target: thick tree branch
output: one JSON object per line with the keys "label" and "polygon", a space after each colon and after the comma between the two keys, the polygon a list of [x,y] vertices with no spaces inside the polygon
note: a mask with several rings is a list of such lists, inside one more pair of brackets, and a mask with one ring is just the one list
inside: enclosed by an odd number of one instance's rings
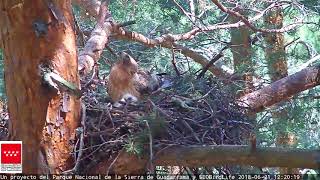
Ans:
{"label": "thick tree branch", "polygon": [[218,146],[205,146],[207,147],[199,146],[189,147],[176,146],[168,148],[157,154],[155,156],[154,164],[159,165],[164,165],[171,166],[175,165],[187,167],[213,166],[230,165],[249,165],[259,167],[289,167],[296,168],[294,167],[313,168],[319,168],[320,152],[318,151],[295,149],[281,148],[271,147],[257,148],[253,152],[250,146],[224,145],[220,145]]}
{"label": "thick tree branch", "polygon": [[[310,150],[294,149],[274,147],[252,148],[251,146],[235,145],[200,146],[182,146],[176,145],[159,150],[154,156],[153,165],[171,166],[190,167],[215,167],[225,165],[247,165],[259,167],[274,167],[305,168],[310,168],[315,169],[319,168],[320,152],[316,150]],[[113,165],[113,172],[117,174],[126,174],[141,173],[145,172],[149,160],[147,155],[138,158],[137,156],[121,151],[117,158],[117,159]],[[102,162],[89,173],[104,173],[106,168],[110,165],[109,161]]]}
{"label": "thick tree branch", "polygon": [[254,113],[262,111],[267,107],[271,106],[277,103],[288,99],[292,96],[298,93],[308,89],[316,86],[320,84],[320,67],[318,66],[306,68],[296,73],[279,80],[261,89],[248,94],[244,96],[239,99],[239,104],[244,107],[249,108],[250,112]]}
{"label": "thick tree branch", "polygon": [[94,29],[91,33],[91,35],[84,48],[79,54],[78,60],[79,62],[78,70],[83,74],[84,73],[85,74],[89,73],[92,69],[94,65],[99,59],[103,50],[109,39],[109,37],[112,32],[113,24],[112,19],[108,11],[107,5],[104,1],[99,9],[100,11],[98,16],[97,17],[97,23]]}

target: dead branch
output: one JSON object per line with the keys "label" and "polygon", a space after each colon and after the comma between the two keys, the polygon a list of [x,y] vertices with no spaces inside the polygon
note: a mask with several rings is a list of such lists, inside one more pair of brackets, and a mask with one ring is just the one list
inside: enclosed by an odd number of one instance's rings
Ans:
{"label": "dead branch", "polygon": [[[88,41],[84,48],[79,55],[79,65],[78,70],[83,74],[88,74],[92,69],[94,65],[99,59],[101,55],[103,49],[108,41],[109,37],[113,31],[117,35],[113,36],[119,39],[124,39],[139,42],[149,47],[154,47],[158,45],[167,48],[171,49],[175,39],[186,38],[182,35],[174,35],[177,37],[173,37],[173,35],[165,35],[154,39],[150,39],[141,34],[134,32],[127,31],[123,29],[121,23],[120,25],[113,22],[110,16],[103,23],[101,22],[104,18],[106,16],[107,10],[106,4],[102,4],[100,9],[99,16],[97,16],[98,22],[99,22],[91,33],[91,36]],[[200,64],[204,67],[206,66],[208,62],[207,58],[192,50],[175,44],[176,48],[181,49],[181,53],[191,58],[196,62]],[[215,66],[211,66],[209,69],[213,74],[219,77],[227,77],[231,75]],[[88,12],[94,12],[93,10]]]}
{"label": "dead branch", "polygon": [[287,32],[297,27],[306,24],[310,24],[307,22],[302,21],[304,20],[299,21],[295,21],[297,22],[288,25],[279,29],[270,29],[258,28],[253,25],[247,18],[238,12],[231,10],[227,8],[217,0],[211,0],[220,10],[226,13],[239,19],[247,26],[251,29],[256,32],[271,33],[282,33]]}
{"label": "dead branch", "polygon": [[188,2],[190,9],[190,16],[194,25],[195,22],[196,20],[196,9],[195,11],[196,7],[195,9],[195,4],[194,0],[188,0]]}
{"label": "dead branch", "polygon": [[204,75],[209,68],[217,61],[222,57],[223,57],[223,54],[222,54],[224,50],[225,50],[229,47],[228,45],[226,46],[219,51],[219,53],[214,56],[210,61],[202,70],[197,77],[198,79],[204,76]]}
{"label": "dead branch", "polygon": [[[175,41],[186,40],[188,40],[193,39],[198,33],[205,32],[209,32],[220,29],[237,28],[246,25],[244,22],[236,22],[238,23],[227,24],[229,23],[219,24],[209,25],[209,26],[201,28],[200,27],[196,27],[188,32],[187,32],[180,34],[172,35],[174,34],[166,34],[154,39],[154,40],[146,44],[153,47],[154,46],[162,44],[164,39],[163,37],[171,37],[169,38]],[[272,3],[266,8],[257,15],[253,17],[248,19],[247,22],[252,23],[262,18],[266,12],[275,7],[277,3]],[[76,2],[90,13],[93,13],[92,16],[96,17],[98,12],[93,10],[94,9],[86,9],[87,8],[93,8],[97,9],[99,7],[88,6],[84,6],[83,3],[78,3],[78,1],[88,1],[86,0],[75,0],[75,4]],[[120,36],[123,34],[119,34]],[[98,6],[98,4],[95,5]],[[95,0],[90,0],[93,1]]]}
{"label": "dead branch", "polygon": [[149,171],[154,172],[153,157],[153,143],[152,138],[153,140],[152,135],[151,129],[148,122],[149,121],[144,120],[144,122],[145,122],[148,129],[149,137],[149,151],[150,151],[149,155],[150,153],[149,157],[150,155],[149,160]]}
{"label": "dead branch", "polygon": [[[185,56],[189,57],[195,61],[195,62],[200,64],[204,68],[207,66],[210,61],[204,56],[201,54],[191,49],[181,45],[175,44],[175,48],[180,50],[180,53],[185,55]],[[233,75],[214,65],[208,67],[208,70],[214,74],[216,76],[223,79],[228,79]]]}
{"label": "dead branch", "polygon": [[172,0],[174,3],[180,10],[186,17],[187,15],[187,17],[193,25],[195,22],[195,15],[194,11],[195,12],[194,8],[194,4],[192,3],[191,2],[191,1],[188,2],[190,7],[191,12],[190,13],[185,10],[176,0]]}
{"label": "dead branch", "polygon": [[175,48],[173,46],[171,50],[172,54],[172,61],[171,62],[175,71],[178,77],[179,76],[181,75],[178,68],[176,64],[175,52]]}

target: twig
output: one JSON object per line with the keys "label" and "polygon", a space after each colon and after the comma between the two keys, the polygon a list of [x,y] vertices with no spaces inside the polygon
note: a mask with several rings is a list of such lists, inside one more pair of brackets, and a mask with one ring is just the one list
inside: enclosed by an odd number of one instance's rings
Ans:
{"label": "twig", "polygon": [[211,93],[217,88],[215,87],[212,88],[204,95],[202,97],[190,99],[192,101],[198,101],[204,99],[210,95],[210,93]]}
{"label": "twig", "polygon": [[190,125],[184,120],[183,119],[181,120],[185,126],[186,127],[190,130],[194,138],[200,143],[201,143],[201,141]]}
{"label": "twig", "polygon": [[115,163],[119,157],[121,153],[122,152],[119,152],[115,159],[114,159],[110,165],[107,170],[106,175],[109,175],[109,173],[112,167]]}
{"label": "twig", "polygon": [[312,58],[306,62],[301,65],[300,66],[298,69],[301,70],[307,67],[311,64],[315,62],[320,59],[320,54],[318,55],[317,55]]}
{"label": "twig", "polygon": [[192,17],[191,18],[192,15],[183,8],[176,0],[171,0],[175,3],[173,4],[177,4],[175,5],[181,10],[183,14],[185,14],[190,21],[190,22],[194,24],[195,23]]}
{"label": "twig", "polygon": [[223,47],[218,54],[213,57],[211,61],[210,59],[210,61],[202,70],[197,77],[197,79],[199,79],[204,76],[204,75],[209,68],[218,60],[222,57],[223,57],[223,54],[222,54],[224,50],[225,50],[230,46],[228,45],[224,47]]}
{"label": "twig", "polygon": [[112,50],[110,46],[106,44],[105,48],[110,52],[113,56],[118,58],[117,54]]}
{"label": "twig", "polygon": [[109,108],[107,108],[106,112],[107,110],[107,115],[109,119],[112,124],[112,128],[114,129],[115,127],[112,116],[111,116]]}
{"label": "twig", "polygon": [[120,23],[116,26],[120,27],[123,27],[131,25],[136,24],[136,21],[134,20],[130,21],[124,22],[122,23]]}
{"label": "twig", "polygon": [[172,45],[171,51],[172,49],[172,61],[171,61],[175,71],[178,76],[180,76],[181,75],[176,65],[175,52],[175,50],[173,46]]}
{"label": "twig", "polygon": [[258,28],[251,24],[250,20],[249,20],[243,16],[243,15],[238,12],[231,10],[227,8],[217,0],[211,0],[220,10],[230,15],[238,18],[248,27],[252,30],[256,32],[271,33],[281,33],[289,31],[295,28],[300,25],[306,24],[310,24],[311,23],[300,21],[298,21],[292,24],[290,24],[282,28],[278,29],[270,29]]}
{"label": "twig", "polygon": [[84,136],[86,132],[86,127],[85,123],[86,117],[86,107],[84,103],[81,103],[82,115],[81,122],[82,128],[83,126],[83,131],[80,137],[80,141],[79,152],[78,157],[76,163],[74,167],[74,171],[77,172],[79,171],[80,161],[81,158],[83,154],[84,142]]}
{"label": "twig", "polygon": [[294,46],[294,51],[295,51],[298,44],[300,44],[306,47],[307,53],[308,51],[308,56],[310,57],[314,57],[317,53],[316,49],[313,47],[312,46],[312,45],[304,41],[298,41],[296,44],[295,48]]}
{"label": "twig", "polygon": [[174,119],[160,108],[157,106],[156,106],[154,102],[149,99],[148,98],[148,102],[152,105],[153,108],[157,110],[160,114],[164,115],[166,118],[172,121],[175,121],[175,119]]}
{"label": "twig", "polygon": [[290,42],[284,45],[284,49],[285,49],[289,46],[301,38],[299,37],[296,38]]}
{"label": "twig", "polygon": [[97,68],[96,70],[97,66],[96,65],[93,69],[92,75],[89,80],[84,86],[84,89],[88,88],[92,83],[95,76],[96,76]]}
{"label": "twig", "polygon": [[153,157],[153,147],[152,134],[149,124],[147,120],[144,120],[147,126],[149,133],[149,148],[150,154],[149,165],[150,169],[148,169],[152,172],[154,172]]}
{"label": "twig", "polygon": [[102,135],[112,135],[112,134],[114,131],[114,129],[107,129],[105,130],[96,132],[90,133],[85,137],[94,137]]}

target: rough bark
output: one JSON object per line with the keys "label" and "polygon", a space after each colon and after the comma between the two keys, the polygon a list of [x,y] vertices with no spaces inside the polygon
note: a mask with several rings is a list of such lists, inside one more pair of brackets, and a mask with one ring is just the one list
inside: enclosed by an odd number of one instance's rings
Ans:
{"label": "rough bark", "polygon": [[[288,70],[285,50],[284,45],[284,35],[281,33],[270,33],[265,35],[265,39],[266,45],[265,53],[268,66],[269,74],[272,82],[274,82],[287,76],[288,74]],[[283,26],[283,15],[281,9],[277,9],[269,12],[265,17],[265,25],[269,28],[282,28]]]}
{"label": "rough bark", "polygon": [[[156,154],[153,161],[153,165],[189,167],[215,167],[223,165],[247,165],[259,167],[292,167],[315,168],[319,168],[318,160],[320,156],[319,151],[293,149],[272,147],[266,148],[258,148],[254,151],[248,146],[218,145],[220,146],[194,146],[190,147],[178,146],[172,146],[164,149]],[[113,165],[113,172],[120,174],[128,174],[138,172],[142,172],[146,170],[146,165],[148,165],[148,157],[138,158],[123,152],[117,157],[117,159]],[[135,164],[134,172],[130,171],[130,166],[126,167],[122,162],[123,161],[128,162],[128,159],[136,162],[139,161],[139,164]],[[104,168],[99,168],[95,168],[94,173],[105,173]],[[104,163],[100,163],[99,166],[104,167],[109,167],[102,164],[111,164],[109,163]]]}
{"label": "rough bark", "polygon": [[10,135],[10,140],[22,140],[23,144],[23,173],[59,173],[64,170],[69,169],[72,164],[70,143],[74,138],[75,129],[78,125],[80,107],[79,100],[72,96],[68,99],[66,94],[63,93],[59,94],[48,86],[44,84],[40,72],[39,65],[46,65],[52,68],[68,81],[79,86],[79,81],[77,69],[77,62],[75,36],[73,29],[73,18],[70,0],[63,1],[57,0],[48,1],[36,0],[32,1],[8,0],[0,1],[0,36],[2,36],[2,45],[4,52],[4,64],[6,91],[11,122]]}
{"label": "rough bark", "polygon": [[314,67],[309,67],[302,70],[294,74],[290,75],[275,82],[261,89],[248,94],[244,96],[239,99],[239,104],[244,107],[247,107],[253,113],[262,111],[266,108],[271,106],[279,102],[290,99],[290,97],[298,93],[316,86],[320,84],[320,69],[319,65]]}

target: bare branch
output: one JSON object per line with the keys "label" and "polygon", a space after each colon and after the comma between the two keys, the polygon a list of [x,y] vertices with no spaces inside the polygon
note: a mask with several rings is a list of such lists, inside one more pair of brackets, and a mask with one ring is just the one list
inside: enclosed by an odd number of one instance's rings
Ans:
{"label": "bare branch", "polygon": [[[180,34],[175,35],[171,34],[167,34],[160,36],[162,37],[155,38],[155,41],[151,41],[150,43],[147,43],[151,46],[155,46],[161,44],[165,39],[165,37],[169,38],[173,41],[189,40],[195,37],[198,33],[205,32],[210,32],[215,30],[233,28],[237,28],[245,25],[245,23],[243,22],[239,22],[230,24],[227,23],[210,25],[206,27],[202,28],[197,27],[187,32]],[[265,13],[269,10],[276,6],[276,4],[274,3],[270,5],[259,14],[253,17],[248,19],[247,21],[250,23],[254,22],[262,18]],[[96,11],[90,10],[86,10],[89,12],[95,13],[94,12]],[[84,6],[84,8],[90,8],[92,6]],[[96,14],[92,14],[92,16],[96,17],[98,15]],[[119,31],[123,31],[125,30],[121,30]],[[78,4],[81,5],[83,4]],[[123,34],[118,34],[121,35]]]}
{"label": "bare branch", "polygon": [[[140,33],[127,31],[122,28],[117,28],[119,29],[113,29],[116,34],[114,37],[118,39],[122,39],[134,41],[139,42],[143,44],[148,47],[153,47],[159,45],[166,48],[171,49],[173,45],[175,49],[186,56],[191,58],[192,59],[197,63],[201,64],[204,68],[209,62],[208,59],[204,56],[197,52],[189,48],[174,43],[172,39],[173,37],[169,35],[162,36],[158,38],[152,39],[148,38]],[[232,75],[215,66],[210,66],[208,70],[218,77],[227,78],[231,76]]]}
{"label": "bare branch", "polygon": [[172,0],[174,3],[180,10],[183,14],[185,14],[192,23],[195,23],[195,17],[191,17],[193,16],[183,8],[176,0]]}
{"label": "bare branch", "polygon": [[209,68],[217,61],[222,57],[223,57],[223,54],[222,54],[224,50],[225,50],[230,46],[228,45],[226,46],[219,51],[219,53],[214,56],[210,61],[202,70],[197,77],[198,79],[204,76],[204,75]]}
{"label": "bare branch", "polygon": [[217,0],[211,0],[220,10],[230,15],[238,18],[247,26],[251,29],[256,32],[271,33],[280,33],[287,32],[301,25],[309,24],[313,24],[315,23],[305,22],[303,20],[297,21],[293,23],[279,29],[270,29],[258,28],[253,25],[252,26],[252,22],[246,18],[241,14],[238,12],[231,10],[227,8],[223,5]]}
{"label": "bare branch", "polygon": [[196,19],[196,14],[194,0],[188,0],[188,2],[190,9],[190,18],[191,18],[193,23],[195,23]]}
{"label": "bare branch", "polygon": [[299,66],[300,71],[301,70],[307,67],[311,64],[315,62],[320,59],[320,54],[319,54],[315,56],[303,64]]}

